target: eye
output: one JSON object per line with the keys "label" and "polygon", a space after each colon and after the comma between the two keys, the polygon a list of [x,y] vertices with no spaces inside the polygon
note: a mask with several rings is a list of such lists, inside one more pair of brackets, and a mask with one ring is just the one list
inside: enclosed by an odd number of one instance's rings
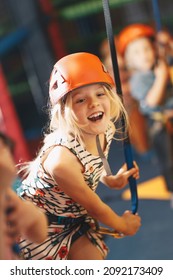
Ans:
{"label": "eye", "polygon": [[84,101],[86,100],[83,98],[79,98],[81,99],[78,99],[74,102],[78,104],[85,102]]}
{"label": "eye", "polygon": [[97,95],[98,97],[105,96],[105,93],[103,92],[99,92],[101,93],[97,93]]}

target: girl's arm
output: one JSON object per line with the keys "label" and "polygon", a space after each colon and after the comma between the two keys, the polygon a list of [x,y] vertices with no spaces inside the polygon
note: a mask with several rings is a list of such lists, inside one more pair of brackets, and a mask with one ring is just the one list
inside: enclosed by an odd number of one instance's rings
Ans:
{"label": "girl's arm", "polygon": [[84,180],[82,172],[83,172],[83,167],[76,157],[66,148],[58,146],[51,150],[43,164],[46,171],[52,176],[62,190],[75,201],[84,207],[91,216],[99,221],[104,224],[110,227],[127,235],[132,235],[136,233],[140,226],[140,219],[138,215],[134,215],[129,212],[124,213],[122,217],[118,215],[107,205],[99,198],[99,196],[88,187]]}
{"label": "girl's arm", "polygon": [[[33,242],[40,243],[44,241],[47,237],[48,231],[48,222],[46,217],[44,213],[37,207],[32,203],[28,201],[23,201],[23,205],[22,208],[25,213],[23,223],[25,223],[25,219],[28,215],[28,220],[27,224],[21,233],[28,239]],[[30,221],[29,219],[30,216]]]}
{"label": "girl's arm", "polygon": [[155,75],[155,79],[153,84],[148,93],[146,97],[146,102],[150,107],[154,107],[161,104],[162,100],[163,101],[165,97],[166,84],[167,86],[169,75],[168,68],[166,64],[163,60],[159,60],[154,70]]}
{"label": "girl's arm", "polygon": [[32,203],[28,201],[24,201],[16,195],[16,193],[10,189],[9,191],[8,189],[8,199],[6,207],[13,209],[9,214],[7,217],[7,222],[13,225],[9,228],[9,235],[11,231],[16,233],[16,235],[21,236],[28,239],[32,242],[40,243],[44,241],[46,239],[47,235],[47,219],[44,213],[37,207]]}

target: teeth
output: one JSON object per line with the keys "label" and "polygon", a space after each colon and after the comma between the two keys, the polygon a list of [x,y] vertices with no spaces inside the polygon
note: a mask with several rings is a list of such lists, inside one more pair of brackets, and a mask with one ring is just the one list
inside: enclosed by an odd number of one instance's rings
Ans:
{"label": "teeth", "polygon": [[97,112],[99,113],[95,113],[89,116],[88,118],[96,118],[102,116],[104,114],[101,112]]}
{"label": "teeth", "polygon": [[88,117],[89,120],[93,122],[95,122],[102,119],[103,115],[103,112],[96,112],[98,113],[94,113]]}

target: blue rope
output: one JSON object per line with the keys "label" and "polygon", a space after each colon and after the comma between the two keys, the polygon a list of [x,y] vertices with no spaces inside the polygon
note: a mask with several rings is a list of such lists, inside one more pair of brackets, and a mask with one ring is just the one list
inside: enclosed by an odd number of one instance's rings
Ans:
{"label": "blue rope", "polygon": [[[132,177],[134,176],[130,176],[129,178],[129,182],[131,194],[131,202],[132,212],[134,215],[137,211],[138,207],[138,199],[137,190],[137,186],[135,178]],[[124,140],[124,154],[128,170],[129,169],[133,168],[133,158],[132,151],[130,143],[127,138],[127,140]]]}
{"label": "blue rope", "polygon": [[158,0],[152,0],[153,11],[156,25],[157,32],[158,30],[159,32],[162,28],[161,20],[160,11],[159,7]]}
{"label": "blue rope", "polygon": [[[118,65],[116,49],[114,41],[114,37],[113,32],[111,18],[109,4],[109,0],[102,0],[105,20],[106,30],[109,43],[113,68],[114,77],[116,88],[117,93],[122,97],[122,91],[120,78]],[[132,212],[134,215],[137,211],[138,207],[138,200],[137,189],[136,178],[135,180],[132,176],[130,177],[129,178],[129,183],[131,195]],[[133,162],[133,158],[131,146],[129,137],[128,134],[123,143],[124,145],[124,153],[126,164],[127,164],[127,168],[130,169],[134,166]],[[124,129],[124,118],[123,116],[121,120],[122,122],[122,126]]]}

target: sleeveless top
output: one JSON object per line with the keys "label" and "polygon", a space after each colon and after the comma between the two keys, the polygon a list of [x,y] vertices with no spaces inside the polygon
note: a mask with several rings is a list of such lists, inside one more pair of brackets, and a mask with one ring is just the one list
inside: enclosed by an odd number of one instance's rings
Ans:
{"label": "sleeveless top", "polygon": [[[48,174],[44,170],[41,159],[46,150],[43,150],[35,165],[34,171],[29,174],[27,178],[23,181],[21,186],[18,191],[19,195],[24,199],[30,200],[39,207],[46,213],[49,222],[48,231],[48,238],[42,243],[38,245],[25,240],[21,240],[20,244],[22,256],[25,259],[67,259],[71,244],[83,234],[86,234],[93,244],[101,251],[103,258],[107,256],[108,249],[104,243],[100,234],[98,234],[95,228],[95,222],[93,218],[89,216],[86,210],[80,205],[74,201],[60,189],[54,179]],[[68,141],[55,141],[54,146],[59,145],[67,147],[79,160],[84,167],[84,171],[83,173],[84,179],[88,187],[95,191],[99,182],[100,177],[104,169],[101,157],[93,155],[83,148],[79,142],[74,137],[70,136]],[[105,133],[107,145],[104,153],[107,157],[113,135],[113,131],[111,125],[109,125]]]}

